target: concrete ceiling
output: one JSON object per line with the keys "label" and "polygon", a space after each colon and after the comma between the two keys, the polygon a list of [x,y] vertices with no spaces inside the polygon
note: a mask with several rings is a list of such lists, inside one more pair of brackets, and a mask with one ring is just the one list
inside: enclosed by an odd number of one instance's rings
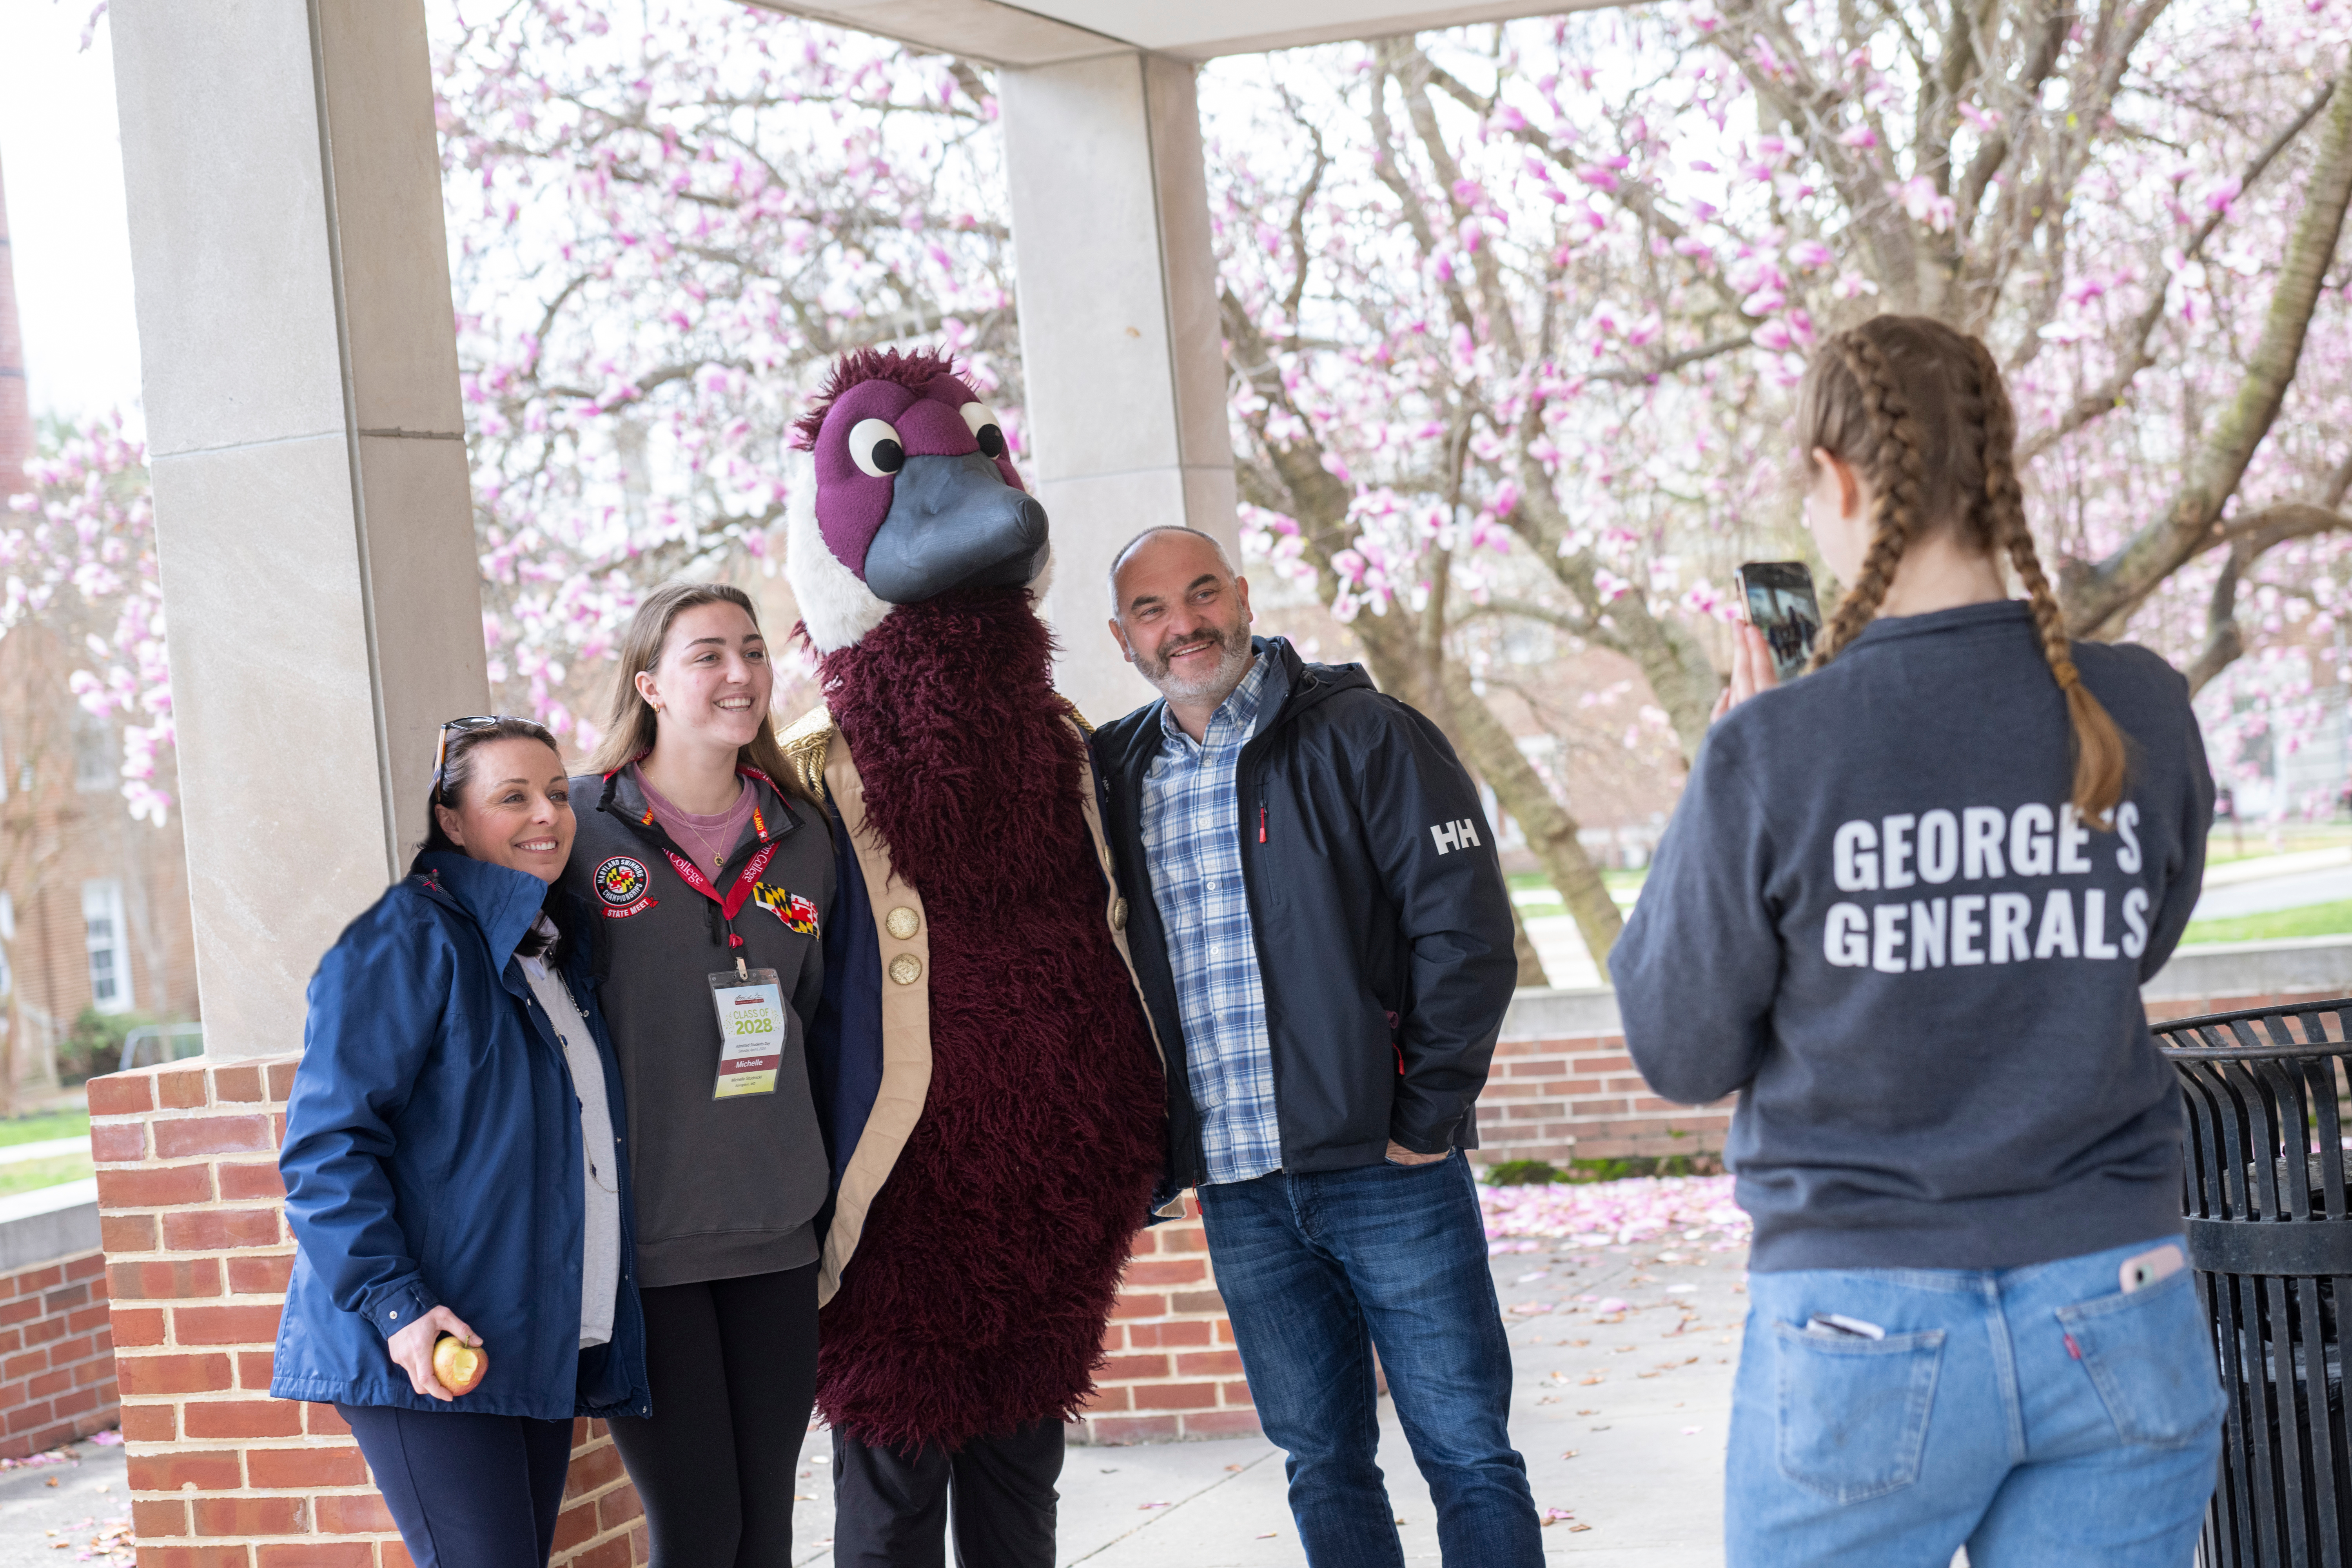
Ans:
{"label": "concrete ceiling", "polygon": [[1468,3],[1423,0],[1036,0],[1020,6],[985,0],[753,0],[754,4],[898,39],[911,45],[1009,67],[1049,65],[1131,47],[1193,59],[1608,6],[1626,0],[1472,0]]}

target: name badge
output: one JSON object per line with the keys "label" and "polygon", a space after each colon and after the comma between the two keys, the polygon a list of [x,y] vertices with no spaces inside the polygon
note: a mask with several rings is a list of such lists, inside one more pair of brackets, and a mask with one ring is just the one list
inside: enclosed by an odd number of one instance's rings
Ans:
{"label": "name badge", "polygon": [[713,1099],[717,1100],[774,1093],[787,1040],[787,1023],[776,971],[760,968],[709,974],[719,1022],[721,1046]]}

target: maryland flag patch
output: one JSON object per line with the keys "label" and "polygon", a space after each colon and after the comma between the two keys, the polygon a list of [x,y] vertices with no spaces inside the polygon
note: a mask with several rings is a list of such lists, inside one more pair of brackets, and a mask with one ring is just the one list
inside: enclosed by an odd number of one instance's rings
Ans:
{"label": "maryland flag patch", "polygon": [[788,930],[814,939],[819,935],[818,910],[809,900],[761,883],[754,886],[751,896],[752,901],[774,913]]}

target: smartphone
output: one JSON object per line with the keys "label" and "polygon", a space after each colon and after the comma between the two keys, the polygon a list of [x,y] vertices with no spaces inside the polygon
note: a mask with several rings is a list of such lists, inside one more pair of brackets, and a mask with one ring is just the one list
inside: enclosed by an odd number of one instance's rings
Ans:
{"label": "smartphone", "polygon": [[1735,581],[1747,605],[1749,620],[1764,636],[1772,654],[1777,679],[1785,682],[1804,673],[1822,621],[1809,569],[1800,562],[1745,563],[1735,573]]}
{"label": "smartphone", "polygon": [[1879,1325],[1842,1314],[1831,1313],[1815,1313],[1810,1317],[1804,1332],[1817,1337],[1851,1338],[1876,1341],[1885,1338],[1885,1330]]}
{"label": "smartphone", "polygon": [[2120,1289],[2125,1293],[2131,1293],[2153,1284],[2186,1268],[2186,1259],[2179,1244],[2168,1242],[2126,1259],[2120,1266]]}

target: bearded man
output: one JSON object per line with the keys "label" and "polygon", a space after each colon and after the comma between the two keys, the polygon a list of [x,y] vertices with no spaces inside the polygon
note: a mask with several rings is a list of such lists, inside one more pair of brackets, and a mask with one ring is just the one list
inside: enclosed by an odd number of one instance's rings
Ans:
{"label": "bearded man", "polygon": [[1105,829],[1132,904],[1128,931],[1133,965],[1168,1058],[1170,1163],[1175,1184],[1196,1186],[1215,1274],[1265,1433],[1287,1451],[1291,1506],[1311,1563],[1399,1565],[1402,1555],[1379,1469],[1374,1349],[1437,1510],[1444,1561],[1459,1568],[1535,1568],[1544,1558],[1524,1465],[1507,1436],[1511,1365],[1465,1149],[1475,1145],[1474,1111],[1517,975],[1508,897],[1475,787],[1434,725],[1403,702],[1378,692],[1361,667],[1307,664],[1283,638],[1252,638],[1248,586],[1209,535],[1165,527],[1138,536],[1113,563],[1111,631],[1127,657],[1163,696],[1097,733],[1094,750],[1108,795]]}

